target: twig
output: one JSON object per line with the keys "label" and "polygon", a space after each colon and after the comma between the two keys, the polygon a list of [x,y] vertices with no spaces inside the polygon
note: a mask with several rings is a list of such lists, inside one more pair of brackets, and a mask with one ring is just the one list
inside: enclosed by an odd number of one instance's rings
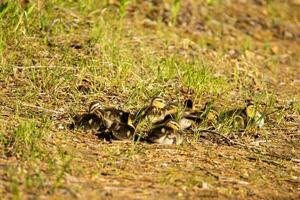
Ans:
{"label": "twig", "polygon": [[295,162],[299,164],[300,164],[300,159],[294,158],[292,158],[291,161]]}
{"label": "twig", "polygon": [[255,149],[257,148],[248,146],[245,144],[238,142],[232,140],[226,136],[223,135],[215,131],[209,130],[199,130],[199,132],[206,132],[211,133],[215,135],[219,136],[225,139],[229,144],[238,145],[244,147],[246,147],[247,149],[251,148],[249,149]]}
{"label": "twig", "polygon": [[249,185],[249,182],[248,182],[241,180],[230,177],[220,177],[220,181],[232,183],[243,185]]}
{"label": "twig", "polygon": [[286,168],[284,165],[276,161],[264,158],[249,157],[247,157],[248,159],[253,160],[260,160],[269,164],[271,164],[279,166]]}
{"label": "twig", "polygon": [[24,106],[36,109],[42,111],[50,113],[53,113],[59,115],[63,115],[67,113],[65,113],[60,111],[48,109],[42,107],[29,104],[25,103],[22,103],[22,106]]}

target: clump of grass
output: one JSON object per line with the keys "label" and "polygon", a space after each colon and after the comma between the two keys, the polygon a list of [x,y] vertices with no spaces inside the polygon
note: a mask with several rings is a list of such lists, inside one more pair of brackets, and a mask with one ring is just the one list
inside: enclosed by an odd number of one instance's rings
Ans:
{"label": "clump of grass", "polygon": [[73,159],[74,158],[70,155],[67,155],[65,151],[60,151],[59,154],[60,161],[60,165],[59,167],[55,166],[51,166],[55,169],[55,179],[52,186],[51,191],[53,192],[59,188],[60,186],[64,184],[64,177],[66,173],[70,171],[71,163]]}
{"label": "clump of grass", "polygon": [[1,143],[4,144],[6,155],[11,156],[17,156],[15,157],[26,159],[26,158],[35,157],[39,156],[41,154],[42,150],[40,147],[40,145],[42,137],[42,132],[37,128],[36,124],[33,120],[29,120],[21,123],[12,134],[7,137],[2,136]]}
{"label": "clump of grass", "polygon": [[122,19],[124,17],[126,13],[126,9],[127,7],[130,2],[130,0],[119,0],[119,12]]}
{"label": "clump of grass", "polygon": [[177,17],[180,11],[180,6],[181,0],[174,0],[171,6],[172,22],[174,25],[177,19]]}

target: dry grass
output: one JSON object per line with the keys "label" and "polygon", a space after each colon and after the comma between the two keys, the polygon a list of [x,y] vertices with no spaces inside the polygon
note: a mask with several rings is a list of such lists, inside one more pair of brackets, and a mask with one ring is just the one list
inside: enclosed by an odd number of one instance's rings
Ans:
{"label": "dry grass", "polygon": [[[0,183],[0,196],[6,199],[41,198],[59,199],[64,198],[124,198],[171,199],[175,198],[190,199],[200,198],[213,199],[300,199],[300,150],[299,146],[300,132],[300,82],[299,78],[300,70],[300,5],[295,1],[276,2],[272,1],[163,1],[107,1],[65,1],[60,0],[42,1],[38,0],[22,6],[16,1],[3,1],[0,7]],[[227,145],[212,139],[205,139],[191,136],[188,143],[181,146],[166,146],[114,141],[110,144],[101,141],[92,133],[79,130],[72,131],[67,128],[71,114],[85,111],[89,102],[97,98],[105,105],[131,110],[142,106],[152,97],[159,94],[169,100],[180,102],[187,98],[193,98],[199,106],[214,98],[216,106],[223,110],[241,106],[244,99],[251,98],[264,106],[264,110],[268,113],[266,126],[259,130],[250,130],[235,140],[244,145]],[[225,135],[234,134],[229,127],[223,127],[221,134]]]}

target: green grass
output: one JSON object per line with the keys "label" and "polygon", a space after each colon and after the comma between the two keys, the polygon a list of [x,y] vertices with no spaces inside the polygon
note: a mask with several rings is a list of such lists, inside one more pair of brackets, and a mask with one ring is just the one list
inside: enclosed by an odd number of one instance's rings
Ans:
{"label": "green grass", "polygon": [[10,137],[4,139],[3,142],[8,155],[11,156],[13,155],[22,159],[26,159],[29,155],[34,157],[39,156],[41,150],[39,146],[40,140],[42,139],[42,135],[40,131],[36,129],[36,125],[34,121],[27,121],[29,122],[24,122],[20,124]]}
{"label": "green grass", "polygon": [[[296,35],[290,24],[299,24],[299,15],[289,3],[268,2],[266,8],[252,3],[226,3],[219,1],[191,1],[192,8],[200,8],[191,10],[185,1],[169,0],[157,6],[148,1],[106,1],[94,0],[64,1],[60,0],[34,1],[22,8],[16,0],[0,5],[0,177],[0,196],[17,199],[47,197],[70,198],[85,196],[93,199],[110,195],[116,198],[132,197],[139,187],[141,197],[150,198],[150,194],[195,198],[207,190],[208,197],[213,191],[219,198],[274,198],[297,197],[290,191],[296,191],[296,187],[290,179],[291,175],[299,177],[296,163],[286,159],[289,155],[298,159],[299,151],[296,131],[300,113],[298,76],[299,50],[296,38],[288,39],[280,37],[279,30],[286,30]],[[216,125],[221,135],[236,136],[237,141],[249,146],[257,140],[267,140],[255,150],[240,146],[229,146],[214,140],[203,139],[203,132],[188,136],[191,143],[176,147],[166,147],[129,142],[104,143],[90,133],[79,130],[72,131],[67,128],[72,114],[84,112],[92,100],[99,99],[104,105],[132,111],[147,104],[151,98],[159,94],[167,100],[182,103],[188,98],[194,99],[196,106],[202,108],[206,102],[213,101],[220,112],[242,106],[245,99],[253,99],[266,115],[266,125],[263,129],[248,130],[242,134],[237,133],[226,121]],[[259,22],[254,25],[249,24],[244,15],[265,23],[267,27],[260,28]],[[148,27],[144,22],[150,15],[154,25]],[[208,128],[204,123],[195,130],[202,130]],[[273,163],[278,163],[286,168],[281,170]],[[178,19],[185,20],[185,25],[176,23]],[[242,185],[238,180],[249,182],[247,186]],[[285,191],[276,196],[276,191]],[[241,177],[242,172],[250,176]],[[272,51],[278,47],[277,54]],[[205,189],[206,182],[210,187]],[[192,16],[186,15],[187,10]]]}

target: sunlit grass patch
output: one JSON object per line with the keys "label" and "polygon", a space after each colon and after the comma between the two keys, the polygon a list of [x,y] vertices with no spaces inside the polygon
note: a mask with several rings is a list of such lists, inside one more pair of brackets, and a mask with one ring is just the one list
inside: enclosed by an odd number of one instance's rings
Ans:
{"label": "sunlit grass patch", "polygon": [[40,144],[41,144],[41,140],[43,136],[43,133],[36,127],[36,123],[33,121],[25,121],[18,126],[14,132],[9,135],[4,139],[2,141],[5,147],[6,154],[10,156],[15,156],[19,158],[25,159],[33,157],[36,157],[40,155],[42,151]]}

